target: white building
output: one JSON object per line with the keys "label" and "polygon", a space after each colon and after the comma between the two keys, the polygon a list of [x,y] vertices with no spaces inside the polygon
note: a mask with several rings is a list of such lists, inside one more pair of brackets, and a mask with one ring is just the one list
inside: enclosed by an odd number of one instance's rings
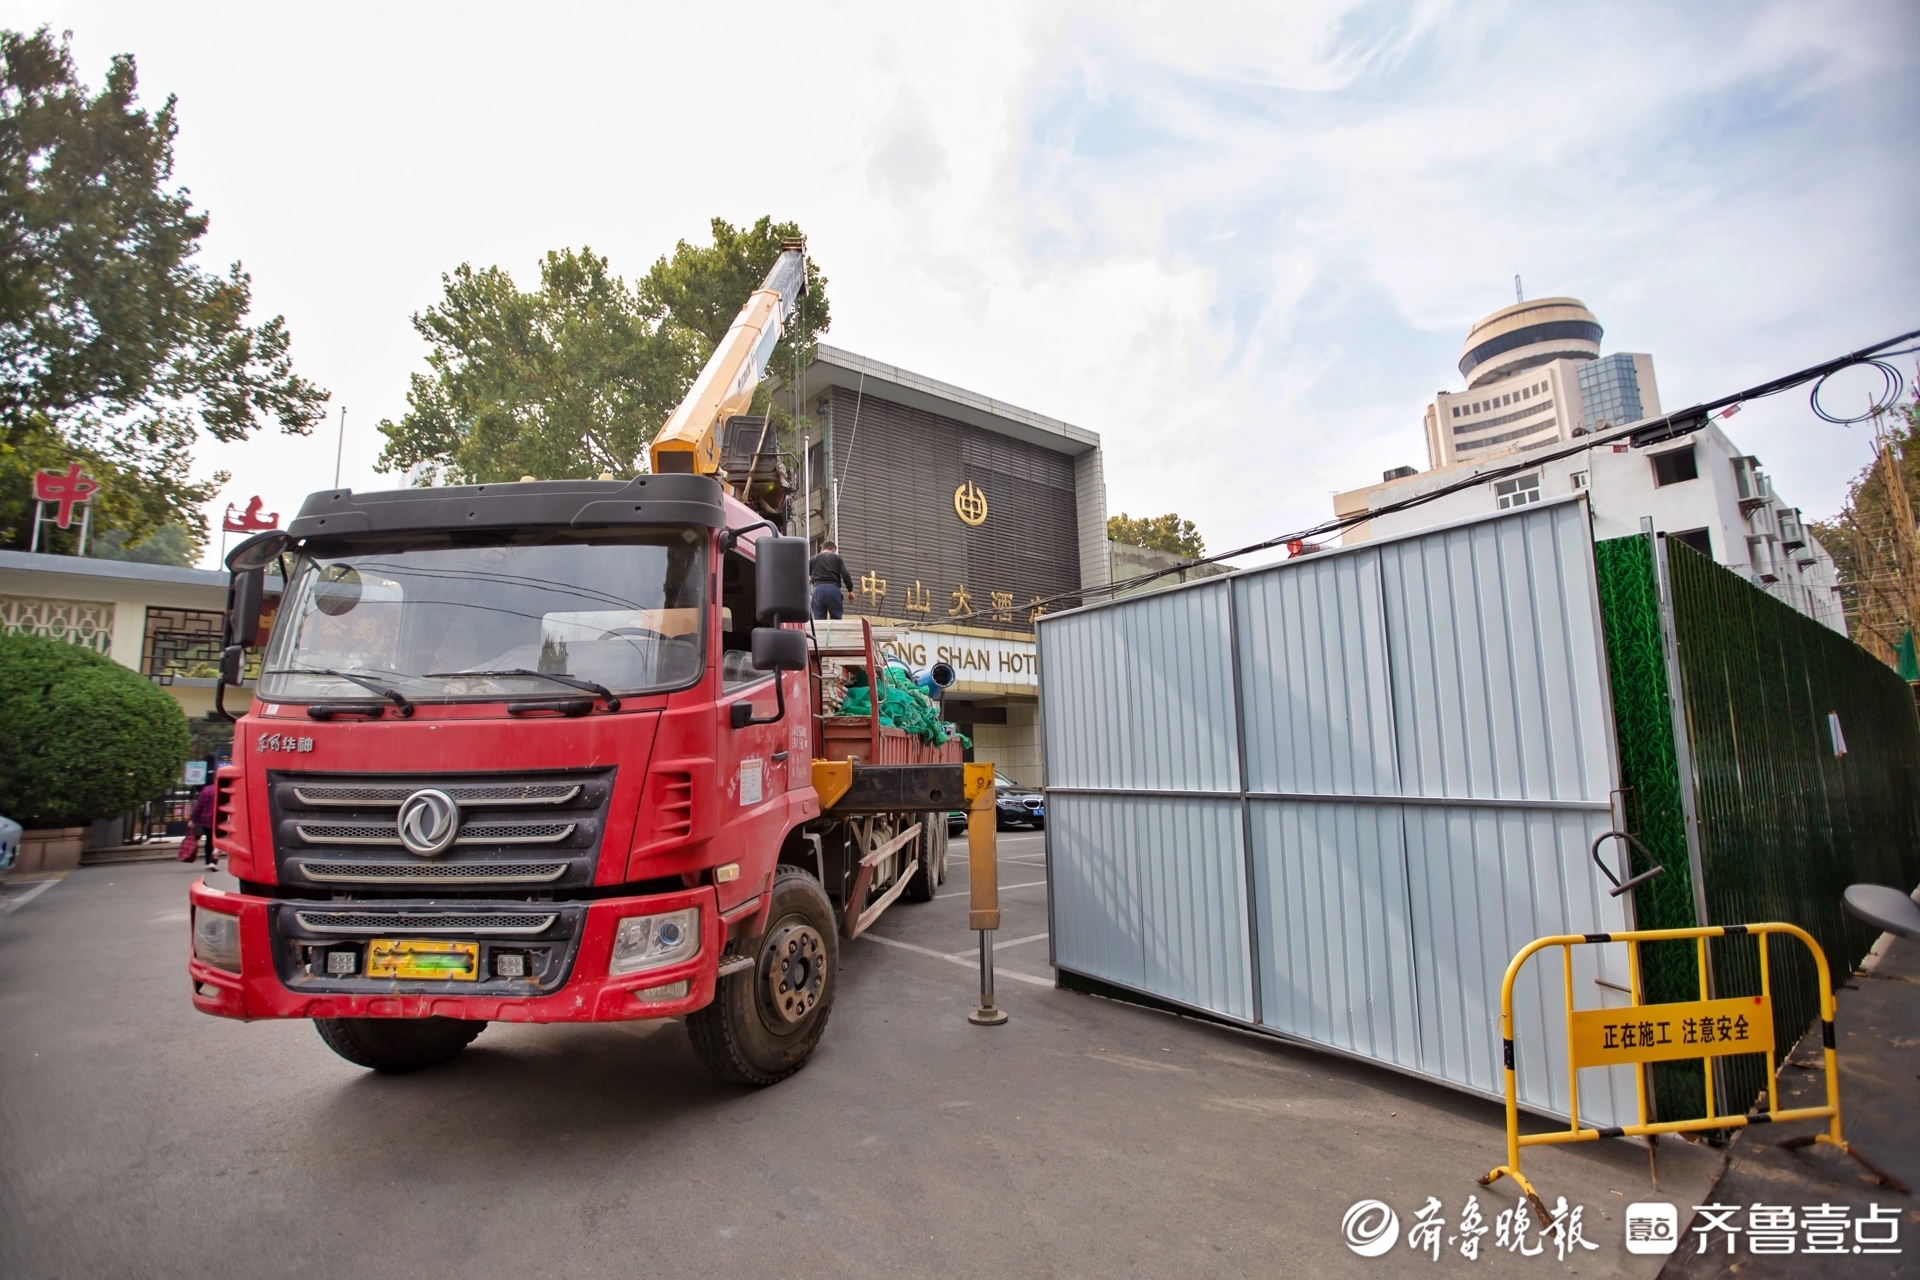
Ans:
{"label": "white building", "polygon": [[[1834,561],[1806,529],[1801,513],[1776,494],[1758,459],[1742,452],[1717,425],[1711,423],[1690,434],[1639,449],[1622,442],[1591,448],[1496,481],[1471,486],[1404,511],[1385,514],[1347,529],[1342,539],[1346,544],[1467,520],[1501,510],[1578,492],[1586,492],[1596,540],[1640,533],[1642,518],[1651,518],[1655,529],[1696,548],[1805,614],[1844,634],[1846,629]],[[1564,447],[1557,438],[1529,448],[1504,452],[1498,459],[1476,457],[1417,473],[1403,467],[1381,483],[1334,495],[1337,516],[1374,511],[1411,496],[1440,489],[1495,464],[1503,468]]]}
{"label": "white building", "polygon": [[[76,556],[0,550],[0,630],[52,637],[89,648],[149,677],[172,694],[190,719],[203,719],[213,710],[216,678],[223,640],[229,574],[215,571]],[[230,690],[225,706],[238,715],[250,703],[250,691]]]}
{"label": "white building", "polygon": [[1661,415],[1651,356],[1640,353],[1599,354],[1603,330],[1595,317],[1576,298],[1552,297],[1516,304],[1484,317],[1469,330],[1458,366],[1468,385],[1464,392],[1439,391],[1426,409],[1425,428],[1431,467],[1551,442],[1568,440],[1592,432]]}

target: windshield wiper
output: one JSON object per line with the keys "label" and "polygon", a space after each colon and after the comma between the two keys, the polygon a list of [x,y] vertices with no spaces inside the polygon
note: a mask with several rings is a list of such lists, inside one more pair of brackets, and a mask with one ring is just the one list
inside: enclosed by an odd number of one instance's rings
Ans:
{"label": "windshield wiper", "polygon": [[619,697],[603,685],[567,675],[522,668],[509,669],[426,673],[426,678],[442,678],[469,677],[492,678],[522,676],[539,678],[596,694],[605,699],[607,711],[619,711],[621,703]]}
{"label": "windshield wiper", "polygon": [[383,683],[343,670],[294,667],[268,670],[262,674],[269,675],[292,674],[322,674],[349,681],[390,700],[396,707],[402,717],[410,717],[414,712],[414,705],[399,691]]}

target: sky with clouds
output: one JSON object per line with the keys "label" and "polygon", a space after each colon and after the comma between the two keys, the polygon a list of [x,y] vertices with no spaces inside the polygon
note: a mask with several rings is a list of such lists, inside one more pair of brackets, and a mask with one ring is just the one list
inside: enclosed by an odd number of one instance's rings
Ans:
{"label": "sky with clouds", "polygon": [[[789,5],[221,5],[82,2],[30,7],[4,0],[6,26],[69,29],[83,77],[97,86],[111,54],[133,52],[148,102],[179,96],[178,178],[212,217],[205,264],[246,263],[260,314],[288,317],[298,368],[333,393],[332,418],[314,437],[202,448],[198,467],[234,473],[212,513],[256,493],[285,514],[333,479],[340,407],[347,409],[341,483],[366,490],[396,483],[375,471],[378,420],[399,416],[425,348],[408,324],[458,263],[499,264],[529,282],[544,250],[588,244],[630,277],[714,216],[795,218],[832,285],[832,343],[1101,432],[1111,509],[1194,517],[1214,550],[1326,519],[1330,494],[1426,459],[1420,417],[1433,391],[1461,385],[1454,364],[1468,324],[1511,300],[1517,271],[1529,296],[1578,296],[1606,326],[1604,349],[1652,352],[1664,405],[1676,409],[1920,325],[1920,9],[1910,3],[1615,4],[1574,8],[1517,3]],[[1824,425],[1795,393],[1751,407],[1727,426],[1810,516],[1831,514],[1870,452],[1862,433]],[[1866,380],[1836,387],[1838,401],[1864,399]]]}

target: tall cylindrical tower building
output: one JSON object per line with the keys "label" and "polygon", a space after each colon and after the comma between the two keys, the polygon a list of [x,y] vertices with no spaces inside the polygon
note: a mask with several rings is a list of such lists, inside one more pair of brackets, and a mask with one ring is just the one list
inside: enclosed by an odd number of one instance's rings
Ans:
{"label": "tall cylindrical tower building", "polygon": [[1621,425],[1660,412],[1650,356],[1622,353],[1601,357],[1602,325],[1578,299],[1549,296],[1503,308],[1477,321],[1468,332],[1457,366],[1468,384],[1464,392],[1439,391],[1427,409],[1425,425],[1431,466],[1441,467],[1574,437],[1610,425]]}

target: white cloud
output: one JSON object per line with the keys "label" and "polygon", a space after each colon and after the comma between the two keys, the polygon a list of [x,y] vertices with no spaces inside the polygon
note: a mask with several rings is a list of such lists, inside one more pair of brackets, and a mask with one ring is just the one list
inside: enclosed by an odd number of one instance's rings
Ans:
{"label": "white cloud", "polygon": [[[173,9],[88,2],[13,14],[9,24],[72,27],[83,72],[96,82],[111,52],[135,52],[149,102],[180,94],[180,177],[213,217],[208,262],[245,259],[264,313],[287,313],[300,366],[351,408],[343,483],[377,488],[375,421],[399,414],[422,348],[406,317],[437,298],[439,274],[463,261],[503,264],[525,279],[545,249],[588,243],[631,275],[713,216],[798,218],[833,285],[835,343],[1102,431],[1113,508],[1193,515],[1216,548],[1324,519],[1328,494],[1424,456],[1418,416],[1434,388],[1458,384],[1452,364],[1468,323],[1508,300],[1516,266],[1532,294],[1573,293],[1600,314],[1612,349],[1652,351],[1669,407],[1725,391],[1915,324],[1920,258],[1911,232],[1919,17],[1906,5],[1786,3],[1761,6],[1132,5],[689,9],[401,7]],[[1830,512],[1866,453],[1858,440],[1816,423],[1800,398],[1761,405],[1728,425],[1810,514]],[[224,501],[258,492],[283,511],[332,479],[332,425],[313,438],[204,449],[200,465],[235,471]]]}

